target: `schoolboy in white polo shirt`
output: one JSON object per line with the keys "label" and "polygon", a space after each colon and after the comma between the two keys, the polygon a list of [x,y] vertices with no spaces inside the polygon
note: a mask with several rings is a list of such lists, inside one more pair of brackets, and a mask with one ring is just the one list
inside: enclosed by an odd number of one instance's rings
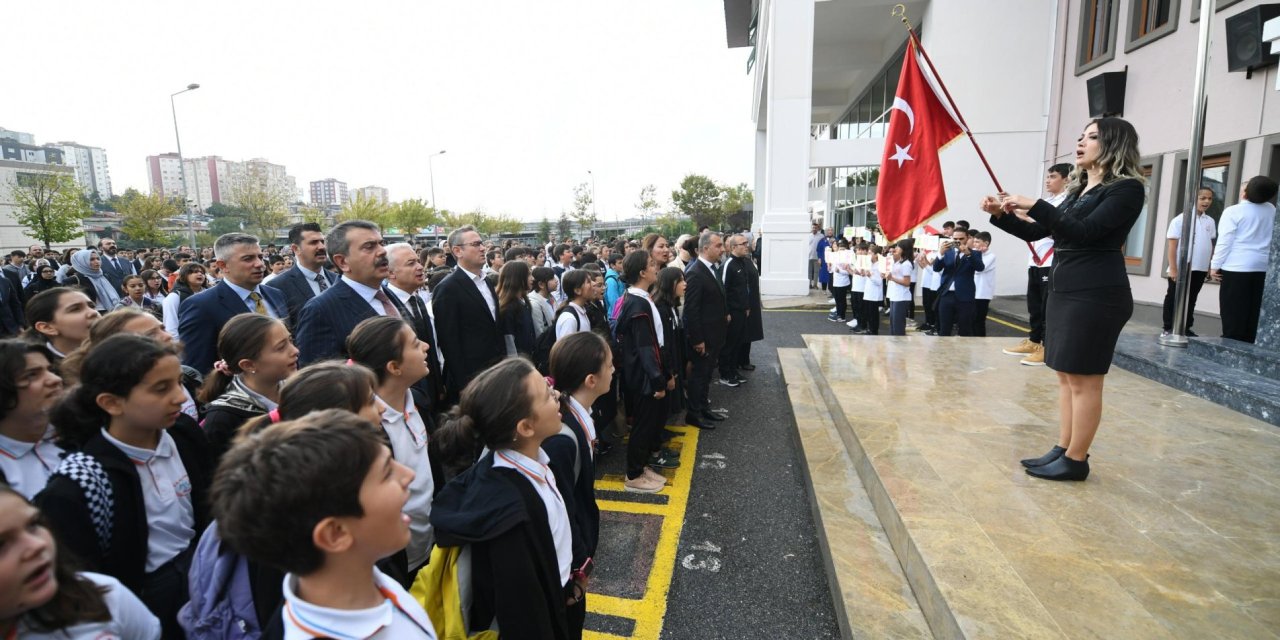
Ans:
{"label": "schoolboy in white polo shirt", "polygon": [[378,434],[378,427],[348,412],[330,409],[272,426],[230,449],[223,461],[213,486],[213,508],[223,540],[244,556],[287,571],[283,587],[284,603],[281,615],[286,640],[309,638],[436,639],[435,629],[424,610],[400,585],[373,566],[380,559],[404,548],[410,540],[409,519],[404,512],[414,471],[396,462]]}

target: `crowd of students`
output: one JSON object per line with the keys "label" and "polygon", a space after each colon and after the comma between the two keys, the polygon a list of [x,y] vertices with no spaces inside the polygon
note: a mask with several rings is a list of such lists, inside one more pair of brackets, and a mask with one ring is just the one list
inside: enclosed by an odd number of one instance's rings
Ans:
{"label": "crowd of students", "polygon": [[[23,334],[0,340],[0,634],[5,638],[298,638],[302,637],[423,638],[490,631],[512,638],[581,638],[600,522],[594,489],[596,460],[627,429],[627,491],[660,492],[667,482],[658,471],[681,463],[664,444],[689,404],[688,374],[694,359],[712,360],[706,347],[695,357],[684,331],[685,264],[718,256],[720,235],[708,232],[675,250],[657,233],[638,241],[490,248],[468,227],[452,234],[449,250],[382,244],[376,225],[346,223],[325,236],[305,224],[291,232],[290,267],[263,285],[271,258],[238,233],[222,237],[205,265],[197,256],[177,268],[169,299],[151,294],[149,278],[121,274],[121,298],[110,304],[108,274],[126,259],[102,245],[74,253],[66,282],[36,291],[22,308]],[[373,288],[353,327],[330,329],[339,345],[295,341],[328,305],[367,283]],[[471,373],[457,369],[471,356],[445,338],[451,324],[502,344]],[[482,314],[488,304],[493,333],[468,319],[449,278],[465,280]],[[285,289],[293,273],[312,268],[301,287],[314,282],[311,299],[296,303]],[[172,334],[174,308],[183,338],[215,337],[210,345],[192,345]],[[306,361],[307,349],[330,355]]]}

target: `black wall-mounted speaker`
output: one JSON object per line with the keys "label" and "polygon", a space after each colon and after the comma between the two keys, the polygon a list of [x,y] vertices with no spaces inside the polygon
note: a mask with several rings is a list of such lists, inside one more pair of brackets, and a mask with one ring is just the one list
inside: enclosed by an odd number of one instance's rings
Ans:
{"label": "black wall-mounted speaker", "polygon": [[1094,118],[1106,116],[1123,116],[1127,71],[1101,73],[1090,78],[1086,81],[1088,97],[1089,117]]}
{"label": "black wall-mounted speaker", "polygon": [[1230,72],[1247,71],[1276,64],[1280,57],[1270,52],[1270,45],[1262,40],[1263,27],[1266,21],[1280,16],[1280,4],[1272,3],[1248,8],[1228,18],[1225,23],[1228,67]]}

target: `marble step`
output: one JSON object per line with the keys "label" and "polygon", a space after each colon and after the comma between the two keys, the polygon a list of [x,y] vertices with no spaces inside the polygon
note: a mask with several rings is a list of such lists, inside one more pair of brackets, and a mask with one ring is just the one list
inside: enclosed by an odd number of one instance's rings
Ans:
{"label": "marble step", "polygon": [[1280,381],[1280,354],[1257,345],[1219,337],[1197,337],[1189,340],[1187,349],[1190,354],[1232,367],[1241,371],[1273,380]]}
{"label": "marble step", "polygon": [[[1113,361],[1117,366],[1275,426],[1280,426],[1280,377],[1270,377],[1260,372],[1269,370],[1266,362],[1233,345],[1216,345],[1209,340],[1192,339],[1190,347],[1186,349],[1160,346],[1150,335],[1121,334]],[[1213,353],[1210,357],[1200,356],[1206,353]]]}
{"label": "marble step", "polygon": [[855,467],[827,408],[801,349],[778,349],[782,373],[796,421],[798,439],[806,462],[805,475],[834,601],[842,605],[837,608],[843,638],[933,638],[931,631]]}

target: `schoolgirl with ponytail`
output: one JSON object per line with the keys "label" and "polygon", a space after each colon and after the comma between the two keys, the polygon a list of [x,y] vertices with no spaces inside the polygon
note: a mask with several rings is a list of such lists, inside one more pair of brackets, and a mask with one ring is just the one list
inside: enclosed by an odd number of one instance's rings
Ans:
{"label": "schoolgirl with ponytail", "polygon": [[173,347],[138,335],[120,334],[105,339],[87,354],[80,368],[80,382],[70,390],[50,416],[61,445],[78,451],[65,458],[36,500],[63,544],[91,570],[113,576],[135,593],[162,622],[166,637],[180,637],[175,615],[187,598],[186,570],[192,547],[207,523],[206,498],[212,472],[205,435],[189,421],[177,421],[186,396],[181,385],[181,366]]}
{"label": "schoolgirl with ponytail", "polygon": [[[468,570],[471,588],[468,634],[494,628],[532,638],[567,639],[566,604],[573,605],[584,596],[571,576],[572,534],[565,502],[541,444],[561,430],[559,395],[526,359],[514,358],[501,361],[477,375],[462,392],[460,404],[449,413],[436,435],[446,469],[466,469],[443,488],[434,500],[431,515],[438,555],[454,547],[470,547]],[[477,462],[474,455],[482,447],[488,450]]]}

